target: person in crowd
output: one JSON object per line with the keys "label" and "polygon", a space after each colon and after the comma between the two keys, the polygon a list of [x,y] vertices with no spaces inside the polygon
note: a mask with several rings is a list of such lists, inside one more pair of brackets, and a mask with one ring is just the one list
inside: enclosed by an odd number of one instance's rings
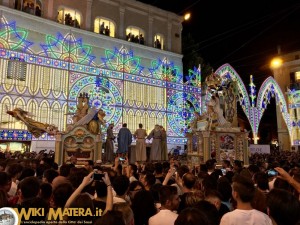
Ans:
{"label": "person in crowd", "polygon": [[222,218],[222,216],[230,211],[228,207],[224,204],[221,201],[222,197],[220,193],[216,190],[209,190],[211,191],[206,191],[205,196],[205,200],[209,202],[215,206],[218,211],[219,217],[220,218]]}
{"label": "person in crowd", "polygon": [[50,208],[50,204],[52,193],[52,188],[51,184],[47,183],[42,183],[40,186],[40,191],[38,195],[38,197],[42,199],[46,202],[47,202],[47,204]]}
{"label": "person in crowd", "polygon": [[116,193],[116,195],[113,199],[113,203],[126,202],[126,195],[128,190],[129,184],[130,183],[128,177],[127,177],[124,175],[120,175],[115,178],[112,183],[113,184],[113,188]]}
{"label": "person in crowd", "polygon": [[35,15],[41,17],[41,10],[39,6],[36,6],[35,11]]}
{"label": "person in crowd", "polygon": [[187,208],[181,213],[179,215],[175,221],[174,225],[187,225],[185,224],[194,225],[211,225],[211,223],[210,221],[204,213],[200,210],[196,208]]}
{"label": "person in crowd", "polygon": [[7,200],[10,196],[8,194],[9,190],[10,191],[12,184],[12,180],[10,176],[5,172],[0,172],[0,191],[2,191],[6,194],[7,198]]}
{"label": "person in crowd", "polygon": [[40,215],[33,216],[33,214],[30,218],[30,220],[38,221],[43,220],[45,219],[45,215],[47,215],[49,208],[49,206],[47,202],[41,198],[37,197],[40,191],[40,184],[38,178],[34,177],[28,177],[24,179],[19,183],[19,203],[17,207],[20,211],[23,207],[26,211],[30,208],[43,208],[44,210],[44,215],[38,216]]}
{"label": "person in crowd", "polygon": [[148,225],[148,222],[149,218],[156,214],[157,211],[155,207],[155,203],[152,195],[150,191],[143,190],[139,190],[141,191],[136,192],[132,201],[132,203],[131,207],[133,211],[134,215],[134,219],[135,225]]}
{"label": "person in crowd", "polygon": [[94,171],[94,167],[93,169],[94,165],[94,162],[91,160],[87,160],[86,162],[85,160],[85,165],[84,166],[86,170],[90,173],[90,172]]}
{"label": "person in crowd", "polygon": [[161,49],[161,44],[159,40],[160,39],[156,39],[154,43],[155,48]]}
{"label": "person in crowd", "polygon": [[133,164],[129,164],[125,167],[124,167],[126,170],[126,175],[129,179],[130,183],[134,181],[137,181],[139,178],[137,171],[138,170],[137,165]]}
{"label": "person in crowd", "polygon": [[108,127],[107,130],[107,134],[105,146],[105,150],[104,157],[107,163],[108,162],[113,162],[114,160],[114,143],[115,137],[113,133],[113,129],[114,125],[112,122]]}
{"label": "person in crowd", "polygon": [[117,203],[113,205],[113,209],[114,211],[118,211],[121,212],[126,225],[134,225],[134,217],[133,212],[129,204],[130,203]]}
{"label": "person in crowd", "polygon": [[287,225],[285,224],[294,225],[299,224],[300,220],[300,203],[298,199],[289,192],[281,189],[273,189],[268,193],[267,197],[267,201],[268,213],[273,222],[273,224],[280,225]]}
{"label": "person in crowd", "polygon": [[124,220],[122,212],[118,211],[117,211],[111,210],[113,211],[109,211],[104,215],[95,221],[94,225],[126,225]]}
{"label": "person in crowd", "polygon": [[222,160],[222,168],[226,170],[227,171],[231,171],[232,170],[230,161],[228,160]]}
{"label": "person in crowd", "polygon": [[194,190],[194,186],[196,182],[196,176],[193,174],[189,172],[186,172],[182,177],[182,190],[183,194],[180,197],[180,201],[178,211],[179,214],[183,209],[187,208],[186,207],[186,197],[187,193],[195,191]]}
{"label": "person in crowd", "polygon": [[136,140],[136,145],[135,149],[136,155],[136,161],[139,162],[145,162],[147,158],[146,153],[146,145],[145,138],[147,137],[147,133],[145,129],[143,129],[143,126],[140,122],[139,127],[135,132],[134,135],[133,135]]}
{"label": "person in crowd", "polygon": [[100,34],[104,34],[105,30],[105,24],[103,21],[102,24],[100,26]]}
{"label": "person in crowd", "polygon": [[104,32],[104,33],[106,36],[110,36],[110,30],[108,26],[106,26]]}
{"label": "person in crowd", "polygon": [[163,168],[162,163],[158,162],[154,164],[155,169],[154,173],[156,180],[156,182],[158,182],[162,184],[165,178],[163,174]]}
{"label": "person in crowd", "polygon": [[299,193],[300,193],[300,182],[298,182],[291,176],[282,168],[280,167],[276,167],[275,170],[279,173],[278,178],[282,179],[286,181]]}
{"label": "person in crowd", "polygon": [[121,156],[126,157],[128,152],[129,147],[132,142],[132,135],[130,131],[127,127],[127,123],[124,123],[122,127],[119,131],[117,139],[118,141],[118,147],[117,152],[120,158]]}
{"label": "person in crowd", "polygon": [[141,35],[140,33],[139,38],[139,43],[144,45],[145,43],[145,41],[142,33]]}
{"label": "person in crowd", "polygon": [[150,173],[145,171],[143,172],[142,172],[139,179],[142,184],[144,185],[145,189],[145,190],[150,191],[153,185],[155,184],[156,180],[156,179],[153,173]]}
{"label": "person in crowd", "polygon": [[227,213],[223,216],[221,220],[220,225],[236,225],[245,224],[246,220],[248,225],[253,225],[258,223],[261,225],[272,225],[270,218],[265,214],[259,211],[252,208],[251,203],[254,197],[255,193],[255,188],[254,184],[251,179],[237,174],[233,180],[233,192],[232,194],[234,199],[237,203],[237,207],[234,211]]}
{"label": "person in crowd", "polygon": [[151,131],[147,138],[148,140],[153,139],[152,141],[150,157],[150,160],[155,161],[160,161],[161,159],[161,145],[162,133],[160,129],[159,125],[155,125],[154,129]]}
{"label": "person in crowd", "polygon": [[161,188],[159,193],[159,197],[161,205],[160,211],[155,215],[149,218],[149,225],[173,225],[178,216],[179,215],[173,212],[173,211],[177,210],[177,209],[179,205],[179,196],[178,196],[176,187],[166,185]]}
{"label": "person in crowd", "polygon": [[129,184],[128,193],[129,198],[130,196],[130,201],[132,202],[136,193],[142,190],[145,190],[144,185],[139,181],[134,181]]}
{"label": "person in crowd", "polygon": [[160,126],[161,134],[162,132],[161,147],[161,160],[168,160],[168,156],[167,141],[167,133],[163,126]]}
{"label": "person in crowd", "polygon": [[102,210],[103,213],[106,207],[107,192],[107,188],[106,185],[103,181],[99,180],[100,181],[94,181],[95,189],[96,193],[96,197],[93,199],[94,209]]}
{"label": "person in crowd", "polygon": [[[208,220],[210,225],[218,225],[220,224],[220,220],[219,213],[216,207],[211,203],[205,200],[200,200],[195,206],[195,208],[200,210],[201,212],[205,214]],[[200,223],[201,225],[203,224],[201,223]]]}
{"label": "person in crowd", "polygon": [[11,196],[15,196],[17,190],[17,186],[19,182],[19,179],[22,173],[23,168],[24,167],[17,163],[16,163],[9,165],[6,170],[7,170],[8,176],[9,174],[12,180],[11,188],[8,193],[10,197]]}
{"label": "person in crowd", "polygon": [[59,174],[59,173],[53,169],[48,169],[44,171],[42,180],[44,183],[48,183],[52,184],[52,182],[54,179],[55,178],[60,175]]}

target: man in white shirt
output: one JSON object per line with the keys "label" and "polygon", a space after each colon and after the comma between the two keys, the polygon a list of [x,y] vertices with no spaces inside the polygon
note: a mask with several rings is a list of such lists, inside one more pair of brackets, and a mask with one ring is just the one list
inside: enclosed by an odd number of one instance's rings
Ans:
{"label": "man in white shirt", "polygon": [[177,214],[172,211],[178,210],[177,209],[179,205],[179,197],[177,193],[177,188],[173,186],[171,186],[165,185],[167,186],[163,186],[159,192],[159,196],[161,205],[160,211],[155,215],[149,218],[149,220],[148,224],[151,225],[174,225],[174,223],[178,216]]}
{"label": "man in white shirt", "polygon": [[248,225],[272,225],[271,219],[265,214],[259,211],[252,208],[251,202],[254,197],[255,193],[255,189],[254,184],[250,178],[244,177],[240,175],[235,175],[233,179],[233,185],[232,197],[236,200],[237,204],[237,209],[224,215],[221,220],[220,225],[241,225],[239,224]]}

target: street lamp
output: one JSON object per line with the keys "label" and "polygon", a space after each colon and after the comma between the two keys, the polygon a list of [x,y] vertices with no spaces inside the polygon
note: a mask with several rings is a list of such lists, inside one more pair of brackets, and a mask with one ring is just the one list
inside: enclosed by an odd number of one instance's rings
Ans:
{"label": "street lamp", "polygon": [[278,69],[280,66],[281,68],[281,66],[283,62],[281,58],[277,57],[275,58],[273,58],[270,64],[270,67],[273,69]]}
{"label": "street lamp", "polygon": [[184,14],[184,18],[183,16],[184,20],[185,21],[186,21],[190,19],[191,15],[191,13],[188,13]]}

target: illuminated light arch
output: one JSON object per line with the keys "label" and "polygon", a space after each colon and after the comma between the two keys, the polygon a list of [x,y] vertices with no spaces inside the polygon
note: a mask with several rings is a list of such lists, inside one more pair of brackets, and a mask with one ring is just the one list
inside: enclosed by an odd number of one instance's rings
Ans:
{"label": "illuminated light arch", "polygon": [[198,68],[194,67],[193,70],[189,69],[188,72],[188,76],[185,76],[186,80],[187,80],[185,84],[188,85],[194,86],[197,87],[201,87],[201,69],[200,64]]}
{"label": "illuminated light arch", "polygon": [[101,59],[103,63],[104,68],[115,71],[123,72],[127,73],[134,74],[142,75],[144,67],[141,66],[141,58],[136,56],[134,56],[133,51],[128,51],[128,49],[123,46],[119,49],[115,48],[114,49],[113,51],[109,50],[105,50],[105,57],[102,57]]}
{"label": "illuminated light arch", "polygon": [[61,124],[62,120],[60,111],[61,107],[59,103],[60,102],[54,101],[51,106],[50,113],[51,122],[50,120],[49,122],[50,124],[54,124],[59,127],[61,127]]}
{"label": "illuminated light arch", "polygon": [[230,64],[225,64],[223,65],[217,69],[215,73],[219,75],[222,79],[223,80],[231,79],[231,80],[236,82],[239,94],[238,99],[243,110],[247,117],[249,118],[250,116],[249,112],[251,104],[250,103],[249,96],[246,88],[241,78],[238,74],[233,68]]}
{"label": "illuminated light arch", "polygon": [[153,60],[151,63],[151,68],[149,68],[150,76],[154,78],[166,81],[179,83],[183,83],[183,76],[180,72],[180,68],[179,67],[174,65],[174,62],[170,62],[167,58],[162,59],[164,60],[159,59],[157,60]]}
{"label": "illuminated light arch", "polygon": [[46,35],[46,41],[45,39],[46,44],[39,44],[44,51],[39,55],[44,55],[51,58],[67,61],[69,62],[82,64],[87,65],[95,65],[94,60],[96,57],[91,54],[93,48],[89,45],[83,44],[82,38],[76,39],[72,33],[67,33],[64,37],[59,31],[55,37],[51,35]]}
{"label": "illuminated light arch", "polygon": [[15,21],[8,22],[4,16],[1,16],[0,21],[0,48],[6,49],[10,49],[12,50],[25,52],[29,53],[33,53],[31,49],[29,47],[34,43],[27,40],[28,36],[28,31],[24,29],[20,28],[17,28],[16,23]]}
{"label": "illuminated light arch", "polygon": [[169,128],[172,130],[172,134],[174,134],[183,137],[183,131],[186,127],[186,122],[188,125],[191,121],[193,117],[193,112],[197,111],[198,113],[200,109],[200,105],[198,100],[193,94],[184,92],[176,92],[174,93],[169,93],[168,96],[167,112],[168,124]]}
{"label": "illuminated light arch", "polygon": [[257,99],[256,108],[261,109],[258,111],[260,111],[257,115],[258,122],[256,127],[255,128],[255,132],[257,133],[260,121],[267,106],[269,104],[272,97],[275,97],[276,103],[280,108],[283,118],[287,126],[288,131],[291,139],[292,135],[292,126],[286,102],[284,95],[281,90],[281,89],[273,77],[268,77],[262,84],[258,93]]}
{"label": "illuminated light arch", "polygon": [[74,82],[70,90],[70,94],[69,98],[71,102],[69,104],[69,108],[71,113],[75,113],[77,98],[80,93],[85,92],[89,94],[89,104],[96,107],[98,109],[103,109],[106,114],[105,120],[109,123],[114,123],[115,125],[119,122],[122,115],[122,102],[123,100],[119,88],[110,80],[105,78],[93,76],[87,76],[81,78]]}

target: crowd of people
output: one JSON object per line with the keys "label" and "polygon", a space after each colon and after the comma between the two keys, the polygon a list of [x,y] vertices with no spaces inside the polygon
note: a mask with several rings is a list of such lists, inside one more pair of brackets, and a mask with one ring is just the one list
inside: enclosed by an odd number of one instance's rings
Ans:
{"label": "crowd of people", "polygon": [[[77,165],[77,158],[73,155],[69,162],[58,166],[45,152],[42,159],[0,159],[0,207],[13,207],[18,209],[43,208],[46,214],[41,215],[31,215],[29,219],[33,221],[52,221],[52,224],[65,224],[65,221],[70,221],[74,224],[81,224],[84,219],[85,224],[106,225],[142,225],[146,224],[153,225],[236,225],[244,224],[277,225],[297,225],[300,221],[300,205],[299,201],[300,185],[300,172],[299,153],[276,152],[270,155],[264,155],[256,154],[251,157],[249,166],[244,167],[243,162],[236,160],[232,162],[223,159],[221,168],[216,167],[216,160],[210,159],[204,164],[191,168],[172,158],[161,162],[141,163],[130,164],[126,158],[122,164],[119,156],[115,158],[112,167],[102,165],[100,161],[87,160],[84,166]],[[50,211],[62,210],[79,208],[86,212],[94,212],[88,215],[64,215],[63,219],[49,216]],[[270,174],[271,170],[277,172]]]}
{"label": "crowd of people", "polygon": [[142,44],[144,45],[145,44],[145,40],[143,34],[135,35],[131,33],[128,33],[126,36],[126,40],[130,42],[132,42]]}

